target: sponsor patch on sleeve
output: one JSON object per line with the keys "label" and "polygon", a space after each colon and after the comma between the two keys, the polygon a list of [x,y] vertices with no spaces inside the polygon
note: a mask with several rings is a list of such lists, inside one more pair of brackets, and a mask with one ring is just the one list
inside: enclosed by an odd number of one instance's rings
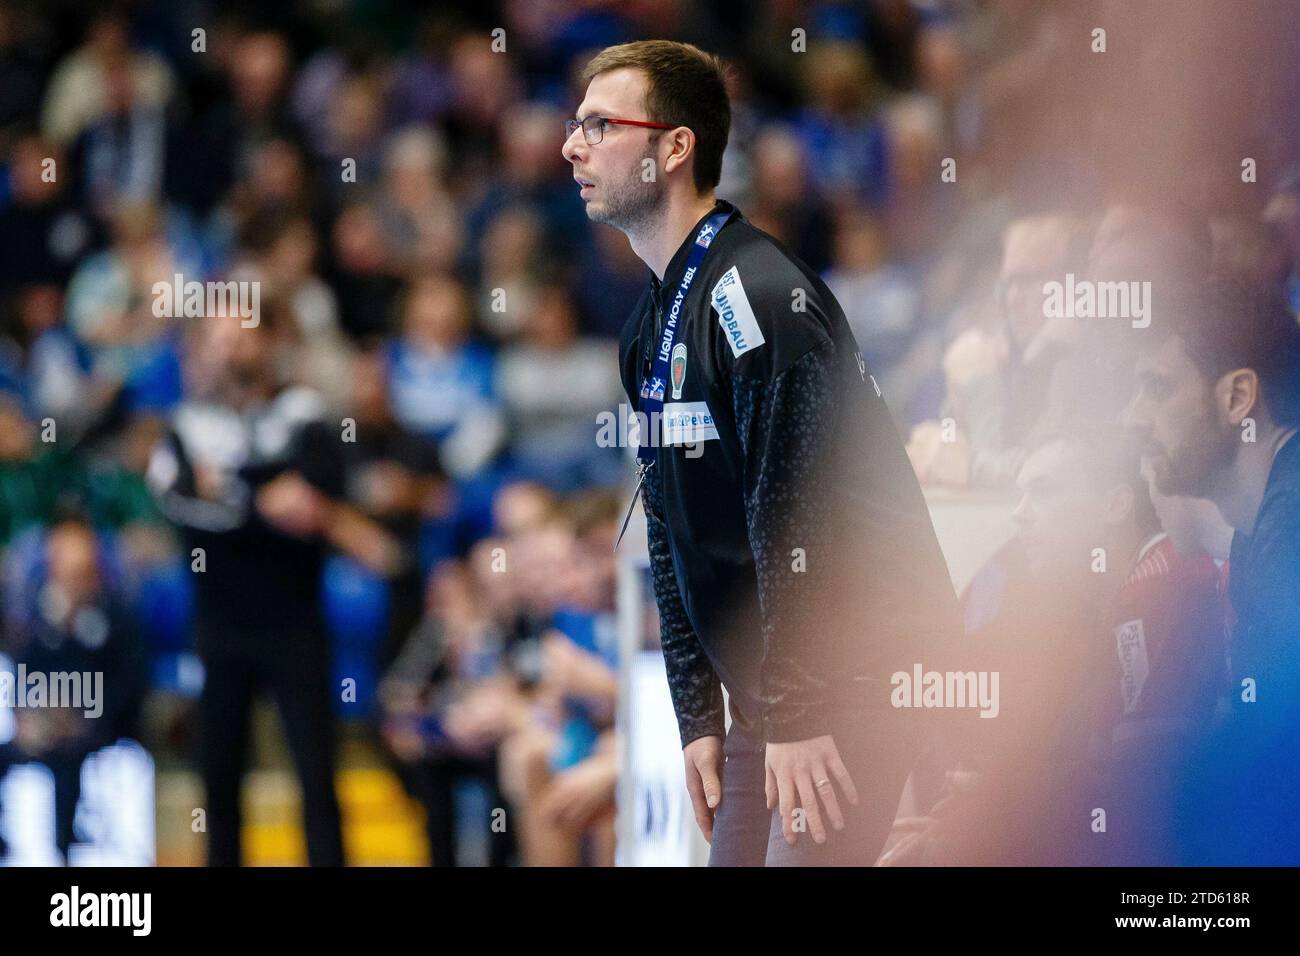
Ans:
{"label": "sponsor patch on sleeve", "polygon": [[712,415],[706,402],[670,402],[663,405],[662,418],[662,444],[666,446],[689,444],[702,441],[719,439],[719,433]]}
{"label": "sponsor patch on sleeve", "polygon": [[712,305],[718,314],[718,319],[734,356],[738,358],[747,351],[763,345],[765,341],[745,292],[737,267],[732,266],[721,278],[711,292]]}

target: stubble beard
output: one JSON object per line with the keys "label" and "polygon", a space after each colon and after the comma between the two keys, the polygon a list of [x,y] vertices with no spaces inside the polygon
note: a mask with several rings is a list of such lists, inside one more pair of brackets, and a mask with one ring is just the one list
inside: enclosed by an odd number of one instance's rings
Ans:
{"label": "stubble beard", "polygon": [[[591,221],[610,225],[626,234],[644,233],[653,227],[663,209],[665,198],[657,180],[648,182],[644,181],[639,173],[634,173],[616,187],[608,185],[602,208],[594,208],[589,202],[586,208],[588,217]],[[653,154],[649,152],[645,158],[653,158]]]}
{"label": "stubble beard", "polygon": [[1157,491],[1162,494],[1198,497],[1210,497],[1223,477],[1232,466],[1240,437],[1232,427],[1223,425],[1217,420],[1212,407],[1208,407],[1193,440],[1185,441],[1179,448],[1171,449],[1165,457],[1164,466],[1155,475]]}

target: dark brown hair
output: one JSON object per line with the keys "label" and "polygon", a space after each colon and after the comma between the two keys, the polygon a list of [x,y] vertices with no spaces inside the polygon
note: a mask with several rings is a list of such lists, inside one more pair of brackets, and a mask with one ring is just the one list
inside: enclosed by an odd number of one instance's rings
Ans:
{"label": "dark brown hair", "polygon": [[688,127],[695,135],[694,181],[698,192],[703,193],[715,188],[720,180],[723,154],[728,140],[731,116],[729,100],[725,83],[725,68],[720,58],[689,44],[664,40],[643,40],[612,46],[601,51],[584,68],[581,77],[585,84],[598,74],[621,68],[637,69],[644,72],[648,78],[645,107],[649,121]]}
{"label": "dark brown hair", "polygon": [[1260,379],[1263,398],[1275,422],[1287,426],[1300,424],[1300,328],[1279,283],[1213,277],[1177,300],[1171,322],[1164,330],[1166,334],[1177,334],[1182,340],[1187,352],[1202,374],[1212,383],[1234,368],[1254,369]]}

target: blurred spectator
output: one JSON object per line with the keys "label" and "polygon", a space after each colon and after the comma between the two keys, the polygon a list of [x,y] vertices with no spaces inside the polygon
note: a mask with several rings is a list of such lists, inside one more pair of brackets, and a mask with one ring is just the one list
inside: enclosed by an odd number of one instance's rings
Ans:
{"label": "blurred spectator", "polygon": [[[1161,526],[1144,478],[1138,475],[1139,445],[1117,425],[1078,426],[1050,441],[1045,435],[1037,438],[1038,472],[1028,459],[1017,482],[1026,494],[1014,516],[1035,574],[1057,583],[1084,582],[1102,594],[1103,624],[1115,639],[1116,655],[1108,655],[1108,689],[1102,699],[1103,733],[1113,728],[1112,747],[1122,748],[1141,736],[1185,734],[1205,727],[1223,687],[1225,652],[1217,594],[1217,566],[1200,546],[1181,554]],[[1075,483],[1090,481],[1108,496],[1096,503],[1064,492],[1067,475]],[[1119,556],[1123,573],[1112,576],[1107,561]],[[1087,554],[1088,562],[1070,557]]]}
{"label": "blurred spectator", "polygon": [[[615,740],[608,730],[617,693],[612,595],[613,551],[617,502],[611,498],[576,499],[571,514],[557,517],[521,537],[515,549],[519,590],[535,623],[522,649],[532,645],[535,656],[535,706],[530,720],[502,742],[501,786],[521,817],[520,834],[522,860],[526,865],[577,865],[585,856],[602,865],[612,864],[612,808],[616,775]],[[567,574],[555,575],[556,568],[569,569]]]}
{"label": "blurred spectator", "polygon": [[593,437],[600,412],[615,410],[622,396],[615,343],[603,340],[579,338],[572,300],[560,286],[546,286],[533,289],[532,305],[521,340],[503,350],[498,361],[496,387],[511,426],[509,443],[516,468],[525,476],[564,493],[584,487],[617,484],[625,474],[623,457],[616,448],[599,448]]}
{"label": "blurred spectator", "polygon": [[68,280],[79,256],[84,255],[92,238],[92,224],[75,199],[64,188],[65,179],[56,175],[63,155],[38,136],[25,136],[14,143],[9,161],[9,201],[0,210],[0,294],[8,294],[16,288],[33,284],[63,284]]}
{"label": "blurred spectator", "polygon": [[1212,231],[1202,216],[1177,210],[1158,210],[1119,204],[1107,208],[1096,228],[1088,258],[1087,277],[1094,282],[1131,282],[1139,279],[1149,284],[1147,328],[1124,316],[1053,319],[1045,326],[1051,353],[1059,357],[1052,371],[1048,403],[1053,410],[1086,407],[1096,417],[1116,420],[1135,390],[1135,358],[1150,333],[1150,325],[1167,326],[1176,319],[1189,287],[1211,273]]}
{"label": "blurred spectator", "polygon": [[923,15],[916,5],[906,0],[873,0],[866,7],[867,26],[865,40],[882,78],[896,89],[909,89],[915,84],[918,30]]}
{"label": "blurred spectator", "polygon": [[354,338],[392,334],[402,284],[380,216],[372,202],[358,201],[348,205],[333,223],[331,241],[331,267],[325,277],[338,295],[343,329]]}
{"label": "blurred spectator", "polygon": [[39,35],[42,25],[31,17],[10,6],[0,7],[0,137],[7,139],[18,127],[34,128],[38,122],[43,82],[43,55],[46,51]]}
{"label": "blurred spectator", "polygon": [[[60,146],[68,146],[90,125],[111,109],[113,90],[130,89],[143,108],[158,110],[164,108],[173,94],[174,80],[173,70],[155,53],[132,49],[129,23],[121,13],[109,8],[94,15],[88,25],[85,42],[59,64],[46,89],[42,118],[42,128],[45,135]],[[116,81],[109,78],[115,71],[119,77]]]}
{"label": "blurred spectator", "polygon": [[356,438],[342,443],[345,497],[357,510],[385,528],[401,548],[402,558],[393,572],[384,579],[387,599],[386,639],[379,650],[377,663],[385,667],[420,617],[422,582],[421,530],[424,522],[447,517],[452,504],[435,444],[406,430],[394,418],[388,402],[386,367],[382,353],[374,350],[365,353],[353,364],[350,416],[355,422]]}
{"label": "blurred spectator", "polygon": [[68,162],[75,172],[83,204],[102,222],[108,221],[123,204],[155,203],[160,199],[163,186],[168,135],[165,114],[159,105],[142,100],[136,87],[137,78],[128,62],[118,59],[105,64],[102,77],[104,105],[102,113],[87,124],[72,145]]}
{"label": "blurred spectator", "polygon": [[[484,599],[490,595],[478,587],[473,574],[459,562],[439,566],[431,577],[424,619],[410,634],[381,686],[384,737],[396,758],[407,789],[424,805],[433,866],[455,866],[458,862],[456,787],[469,778],[488,788],[492,807],[510,808],[497,788],[496,752],[489,737],[471,740],[453,737],[447,723],[449,707],[478,684],[481,700],[483,692],[509,694],[508,685],[499,683],[500,636],[494,629]],[[481,830],[489,835],[489,864],[496,866],[507,865],[514,852],[514,828],[507,819],[503,828],[486,819]],[[510,706],[498,706],[488,714],[498,721],[509,720],[521,702],[511,695],[497,698]]]}
{"label": "blurred spectator", "polygon": [[1001,271],[998,282],[999,317],[995,327],[971,326],[951,344],[942,361],[948,389],[943,413],[952,420],[956,430],[936,422],[921,423],[912,433],[908,448],[920,480],[959,485],[1006,486],[1023,462],[1023,442],[1046,408],[1053,367],[1071,347],[1078,335],[1076,319],[1046,317],[1043,288],[1048,281],[1063,282],[1067,272],[1082,271],[1081,247],[1086,235],[1076,221],[1064,215],[1043,215],[1014,221],[1005,231]]}
{"label": "blurred spectator", "polygon": [[[1139,446],[1115,425],[1077,423],[1062,430],[1041,430],[1032,437],[1017,481],[1023,495],[1016,510],[1017,538],[983,567],[962,597],[975,666],[1000,674],[998,720],[950,720],[957,749],[948,792],[929,833],[953,854],[943,862],[1168,863],[1177,859],[1178,845],[1163,824],[1173,807],[1172,774],[1192,743],[1209,730],[1227,676],[1216,565],[1202,549],[1182,555],[1160,528],[1139,469]],[[1107,806],[1109,823],[1104,839],[1071,821],[1085,819],[1094,806]]]}
{"label": "blurred spectator", "polygon": [[910,420],[909,412],[934,377],[933,354],[939,344],[921,326],[921,292],[911,271],[891,258],[882,221],[861,213],[845,212],[836,228],[833,267],[823,276],[842,307],[868,367],[889,399],[894,415]]}
{"label": "blurred spectator", "polygon": [[[74,825],[81,784],[82,765],[89,754],[121,738],[139,736],[138,720],[147,676],[143,648],[120,591],[105,569],[106,557],[93,529],[78,518],[57,522],[42,537],[41,583],[34,602],[0,646],[19,668],[46,681],[50,696],[41,704],[15,708],[17,759],[44,765],[53,773],[55,798],[55,843],[65,858],[71,844],[77,841]],[[80,690],[80,702],[55,698],[53,689],[59,684]]]}
{"label": "blurred spectator", "polygon": [[957,140],[958,109],[963,92],[966,87],[967,57],[960,28],[952,21],[936,20],[924,25],[916,36],[916,61],[919,92],[933,103],[942,116],[941,143],[952,144]]}
{"label": "blurred spectator", "polygon": [[227,243],[259,247],[287,220],[319,215],[318,201],[305,155],[292,138],[274,136],[250,146],[244,160],[249,167],[246,176],[235,183],[226,198],[216,235]]}
{"label": "blurred spectator", "polygon": [[[1294,503],[1300,472],[1300,447],[1294,438],[1300,421],[1300,332],[1280,285],[1216,279],[1196,286],[1178,304],[1177,319],[1146,339],[1137,364],[1137,388],[1122,418],[1144,445],[1146,464],[1161,493],[1209,496],[1233,531],[1228,578],[1231,719],[1184,763],[1187,776],[1181,820],[1185,833],[1185,861],[1232,863],[1293,860],[1300,846],[1294,810],[1300,783],[1296,730],[1300,703],[1295,636],[1300,620],[1292,595],[1300,578],[1300,547]],[[1212,829],[1197,824],[1206,811],[1221,823]]]}
{"label": "blurred spectator", "polygon": [[233,38],[226,59],[228,94],[217,100],[210,111],[194,119],[193,127],[184,131],[185,139],[174,146],[181,159],[173,171],[176,195],[204,215],[233,187],[253,181],[261,150],[275,140],[288,141],[296,150],[303,139],[301,130],[287,109],[287,85],[292,67],[288,45],[283,37],[273,32],[248,32]]}
{"label": "blurred spectator", "polygon": [[488,334],[497,342],[505,342],[518,337],[535,303],[536,285],[546,269],[543,249],[545,232],[543,222],[528,206],[505,207],[488,225],[482,236],[481,244],[478,310]]}
{"label": "blurred spectator", "polygon": [[874,113],[876,90],[870,62],[863,51],[847,41],[818,43],[803,59],[803,78],[808,104],[799,117],[799,134],[808,151],[811,183],[820,194],[835,202],[863,202],[878,209],[888,198],[887,146],[884,130]]}
{"label": "blurred spectator", "polygon": [[[365,72],[353,72],[343,78],[334,92],[326,117],[312,117],[313,123],[323,123],[327,131],[318,149],[318,159],[322,181],[327,187],[326,191],[336,206],[354,183],[374,183],[379,180],[383,167],[382,144],[382,79],[377,75]],[[345,164],[349,172],[349,179],[343,176]]]}
{"label": "blurred spectator", "polygon": [[261,256],[232,272],[249,281],[261,281],[263,294],[269,302],[283,302],[288,311],[282,332],[287,340],[285,362],[287,371],[295,383],[307,386],[318,392],[332,410],[340,410],[350,397],[350,375],[354,349],[341,328],[337,298],[333,290],[316,272],[319,242],[313,226],[306,218],[291,218],[284,221],[273,231]]}
{"label": "blurred spectator", "polygon": [[457,207],[445,187],[446,164],[445,147],[440,137],[427,127],[414,125],[393,134],[389,141],[385,160],[383,197],[379,204],[379,216],[386,234],[386,246],[399,257],[399,270],[409,275],[431,272],[445,272],[453,266],[463,239]]}
{"label": "blurred spectator", "polygon": [[[886,109],[884,118],[889,142],[890,196],[885,212],[890,231],[894,237],[895,256],[906,262],[924,262],[934,247],[944,239],[961,207],[954,189],[934,189],[934,177],[952,151],[945,148],[944,113],[934,100],[918,96],[900,97]],[[968,188],[975,195],[978,186]],[[977,179],[968,173],[968,181]]]}
{"label": "blurred spectator", "polygon": [[[474,777],[487,785],[495,806],[504,806],[510,820],[489,826],[492,862],[503,863],[517,837],[522,863],[535,866],[579,861],[582,835],[611,809],[614,767],[607,733],[617,684],[613,673],[612,542],[618,502],[606,496],[578,496],[559,511],[550,495],[533,484],[507,484],[497,498],[499,536],[480,541],[467,562],[440,565],[431,579],[425,619],[411,635],[384,683],[385,736],[403,766],[410,788],[426,805],[435,866],[457,861],[453,813],[456,781]],[[609,849],[607,832],[603,847],[594,851],[603,860]]]}
{"label": "blurred spectator", "polygon": [[474,476],[490,462],[501,447],[505,427],[493,388],[494,361],[490,352],[469,340],[469,304],[463,285],[448,277],[429,277],[413,283],[401,306],[401,335],[393,341],[388,352],[390,392],[395,417],[407,428],[437,443],[443,463],[451,474],[463,480]]}
{"label": "blurred spectator", "polygon": [[773,126],[760,133],[753,144],[753,170],[749,196],[745,205],[746,214],[757,226],[785,243],[814,270],[823,270],[830,261],[832,222],[826,206],[815,193],[810,195],[807,150],[792,130]]}
{"label": "blurred spectator", "polygon": [[[43,410],[76,422],[118,398],[131,410],[168,410],[181,397],[180,364],[173,316],[159,314],[154,287],[158,281],[171,283],[175,274],[196,278],[200,273],[193,259],[194,247],[169,241],[159,209],[149,205],[123,205],[113,219],[113,242],[109,249],[84,259],[67,289],[66,329],[52,329],[33,347],[37,353],[58,347],[68,356],[64,367],[72,374],[73,350],[84,348],[91,402],[88,406],[82,393],[67,394],[66,405],[47,407]],[[64,340],[61,347],[46,339]]]}
{"label": "blurred spectator", "polygon": [[67,437],[59,442],[57,421],[32,422],[18,402],[0,392],[0,423],[3,427],[3,438],[0,442],[0,545],[12,542],[21,532],[50,525],[71,505],[76,505],[96,528],[118,529],[158,523],[159,517],[143,481],[144,468],[138,445],[157,429],[153,419],[139,418],[114,446],[91,447]]}
{"label": "blurred spectator", "polygon": [[[555,147],[556,137],[565,117],[559,110],[537,104],[521,104],[506,111],[500,118],[498,133],[502,158],[494,167],[480,198],[470,209],[466,217],[468,270],[473,275],[483,266],[482,258],[490,248],[485,238],[490,224],[502,214],[514,209],[528,210],[537,218],[539,232],[544,235],[562,236],[575,247],[585,242],[589,228],[580,204],[575,204],[571,171]],[[555,257],[555,252],[543,244],[534,253]]]}
{"label": "blurred spectator", "polygon": [[507,55],[495,51],[477,35],[467,34],[454,39],[446,56],[452,94],[447,109],[442,118],[456,166],[464,177],[463,186],[492,181],[494,160],[499,159],[499,137],[505,116],[512,106],[521,101],[521,85],[515,61]]}

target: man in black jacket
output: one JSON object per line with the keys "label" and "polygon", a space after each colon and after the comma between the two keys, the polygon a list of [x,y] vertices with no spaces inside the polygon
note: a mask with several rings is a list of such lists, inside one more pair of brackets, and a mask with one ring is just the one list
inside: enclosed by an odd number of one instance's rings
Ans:
{"label": "man in black jacket", "polygon": [[[621,229],[654,276],[622,333],[620,352],[625,390],[643,414],[640,456],[652,573],[661,619],[662,642],[697,821],[712,844],[711,864],[871,864],[883,845],[918,743],[917,713],[890,707],[890,674],[910,669],[958,631],[955,597],[923,498],[892,419],[837,303],[818,276],[715,195],[731,115],[720,61],[685,43],[646,41],[608,48],[586,67],[589,87],[563,146],[591,219]],[[723,685],[728,691],[732,724],[724,739]]]}
{"label": "man in black jacket", "polygon": [[[148,477],[163,512],[177,527],[195,575],[195,643],[206,672],[199,708],[207,808],[209,864],[233,866],[241,863],[240,787],[247,759],[253,695],[264,687],[274,696],[302,788],[304,826],[309,863],[332,866],[344,864],[339,804],[334,788],[334,724],[329,649],[320,598],[322,568],[329,545],[342,550],[381,574],[394,575],[402,564],[401,546],[381,527],[346,503],[341,434],[324,420],[321,398],[306,388],[281,388],[277,371],[275,307],[248,328],[235,316],[206,316],[195,371],[199,389],[176,408],[168,435],[151,456]],[[211,379],[205,383],[197,373],[205,366]]]}

